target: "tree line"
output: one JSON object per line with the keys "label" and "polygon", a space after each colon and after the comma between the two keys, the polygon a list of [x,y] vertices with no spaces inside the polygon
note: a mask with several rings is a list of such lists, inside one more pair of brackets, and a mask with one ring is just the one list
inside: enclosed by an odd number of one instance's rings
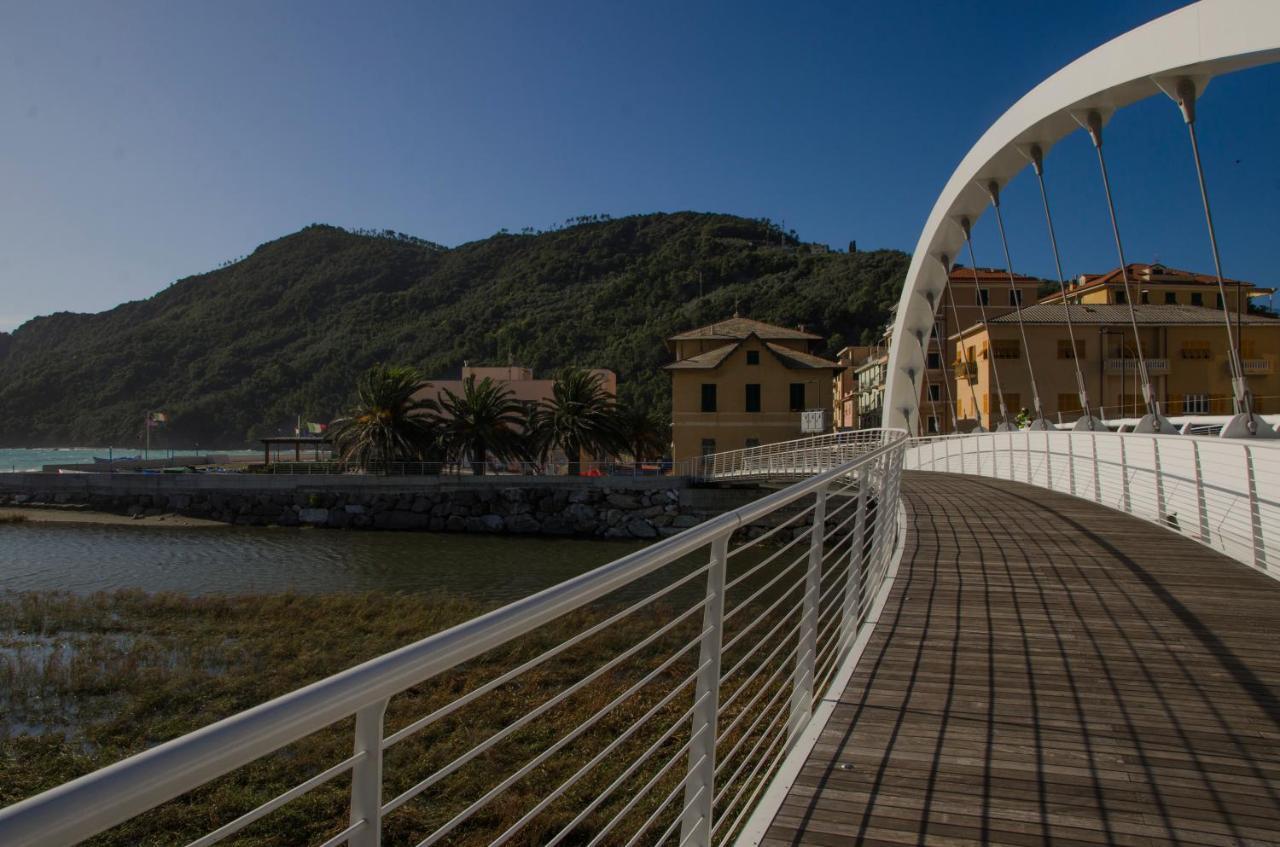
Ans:
{"label": "tree line", "polygon": [[573,366],[556,373],[551,397],[534,403],[519,402],[507,386],[490,378],[467,377],[457,393],[445,387],[437,398],[422,398],[423,392],[432,386],[413,367],[377,363],[358,379],[353,406],[329,428],[335,450],[342,459],[368,469],[394,462],[414,461],[440,465],[469,465],[474,474],[485,474],[490,459],[545,464],[555,449],[565,453],[569,475],[580,475],[582,454],[619,456],[627,453],[636,463],[663,455],[670,440],[667,423],[646,409],[620,406],[605,389],[600,375]]}

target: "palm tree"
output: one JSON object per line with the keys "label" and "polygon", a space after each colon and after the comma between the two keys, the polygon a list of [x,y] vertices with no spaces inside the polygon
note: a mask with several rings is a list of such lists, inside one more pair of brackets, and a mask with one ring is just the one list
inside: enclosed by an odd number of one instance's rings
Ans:
{"label": "palm tree", "polygon": [[665,420],[648,410],[635,406],[625,406],[619,410],[618,427],[623,440],[637,465],[647,458],[661,457],[668,447],[670,442],[670,426]]}
{"label": "palm tree", "polygon": [[414,395],[429,386],[412,367],[376,364],[363,374],[357,382],[355,403],[345,416],[334,421],[330,429],[334,445],[344,460],[358,463],[367,468],[373,463],[411,460],[426,461],[439,460],[441,449],[440,431],[434,415],[436,404],[431,400],[416,400]]}
{"label": "palm tree", "polygon": [[552,398],[542,401],[539,409],[537,430],[540,441],[547,448],[558,447],[567,455],[569,475],[578,475],[580,470],[580,455],[583,450],[594,452],[615,450],[625,446],[619,426],[618,409],[614,400],[603,388],[600,375],[576,368],[567,368],[558,374],[554,382]]}
{"label": "palm tree", "polygon": [[502,461],[521,456],[523,426],[525,422],[524,408],[513,396],[510,390],[487,377],[478,382],[472,374],[464,381],[461,396],[445,388],[440,401],[444,430],[451,451],[456,451],[460,463],[469,455],[473,473],[483,475],[488,457],[491,453]]}

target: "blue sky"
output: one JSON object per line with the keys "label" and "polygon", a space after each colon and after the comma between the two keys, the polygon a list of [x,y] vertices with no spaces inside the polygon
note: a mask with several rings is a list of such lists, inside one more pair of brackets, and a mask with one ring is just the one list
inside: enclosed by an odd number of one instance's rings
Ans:
{"label": "blue sky", "polygon": [[[54,310],[95,311],[145,296],[312,222],[401,230],[450,245],[583,214],[693,209],[772,217],[811,241],[911,250],[937,193],[964,153],[999,114],[1042,78],[1099,43],[1183,3],[1097,0],[1052,4],[1024,2],[464,2],[364,3],[282,2],[10,3],[0,10],[0,331]],[[1273,286],[1280,281],[1270,249],[1280,227],[1280,66],[1216,79],[1201,106],[1201,132],[1227,273]],[[1184,129],[1171,102],[1153,100],[1119,114],[1108,131],[1108,151],[1130,260],[1210,268]],[[1048,164],[1067,272],[1099,271],[1116,265],[1091,149],[1081,133],[1055,148]],[[1016,270],[1047,275],[1052,269],[1030,176],[1012,183],[1005,200]],[[998,244],[985,217],[976,233],[979,264],[997,264]]]}

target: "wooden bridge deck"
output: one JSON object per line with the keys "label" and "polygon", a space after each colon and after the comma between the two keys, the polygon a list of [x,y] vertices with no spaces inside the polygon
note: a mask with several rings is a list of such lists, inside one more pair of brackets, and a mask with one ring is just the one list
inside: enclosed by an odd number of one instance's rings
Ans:
{"label": "wooden bridge deck", "polygon": [[909,533],[902,565],[877,629],[828,725],[762,843],[770,845],[1179,844],[1280,845],[1280,584],[1186,538],[1082,500],[1015,483],[956,475],[909,473],[904,481]]}

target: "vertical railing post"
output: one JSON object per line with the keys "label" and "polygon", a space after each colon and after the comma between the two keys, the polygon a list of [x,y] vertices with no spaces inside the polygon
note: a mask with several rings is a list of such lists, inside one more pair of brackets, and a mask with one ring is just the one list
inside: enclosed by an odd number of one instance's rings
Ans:
{"label": "vertical railing post", "polygon": [[1152,436],[1151,441],[1153,449],[1153,460],[1155,495],[1156,519],[1161,524],[1165,523],[1166,512],[1163,481],[1158,436]]}
{"label": "vertical railing post", "polygon": [[1247,483],[1247,490],[1251,529],[1251,537],[1254,566],[1264,571],[1268,571],[1268,561],[1261,517],[1261,511],[1257,488],[1256,471],[1251,448],[1247,445],[1243,445]]}
{"label": "vertical railing post", "polygon": [[1077,489],[1076,480],[1076,469],[1074,449],[1074,444],[1075,438],[1074,433],[1067,433],[1068,455],[1068,470],[1069,492],[1072,496],[1076,496]]}
{"label": "vertical railing post", "polygon": [[812,525],[805,584],[799,628],[797,653],[792,678],[792,694],[790,708],[789,734],[792,740],[808,723],[812,710],[817,648],[818,603],[820,594],[825,533],[825,517],[828,488],[824,486],[817,490]]}
{"label": "vertical railing post", "polygon": [[1126,440],[1122,437],[1119,438],[1120,450],[1121,488],[1122,499],[1121,497],[1122,510],[1127,513],[1132,513],[1128,470],[1127,463]]}
{"label": "vertical railing post", "polygon": [[364,754],[352,767],[350,813],[350,825],[365,824],[350,835],[347,843],[352,847],[379,847],[381,843],[381,810],[383,722],[388,700],[384,698],[357,711],[354,736],[354,754]]}
{"label": "vertical railing post", "polygon": [[852,645],[861,622],[863,597],[867,499],[869,480],[868,468],[864,467],[857,469],[858,490],[856,510],[850,550],[849,571],[846,584],[841,632],[841,640],[846,650]]}
{"label": "vertical railing post", "polygon": [[695,696],[696,707],[691,718],[692,741],[688,755],[688,768],[685,784],[685,810],[681,823],[680,843],[703,847],[710,845],[715,788],[716,749],[724,607],[728,544],[731,533],[727,533],[711,543],[711,562],[707,577],[703,622]]}
{"label": "vertical railing post", "polygon": [[1198,441],[1190,440],[1193,456],[1194,481],[1197,507],[1197,522],[1199,539],[1204,543],[1208,544],[1211,540],[1207,501],[1203,478]]}
{"label": "vertical railing post", "polygon": [[1091,449],[1092,456],[1093,474],[1094,502],[1101,504],[1103,502],[1101,490],[1100,465],[1098,454],[1098,444],[1096,432],[1090,431]]}
{"label": "vertical railing post", "polygon": [[1054,490],[1053,477],[1053,461],[1052,444],[1053,440],[1048,429],[1044,433],[1044,442],[1045,446],[1044,455],[1045,479],[1046,479],[1045,486],[1048,490]]}
{"label": "vertical railing post", "polygon": [[1031,444],[1031,432],[1029,430],[1023,433],[1025,449],[1025,454],[1027,466],[1026,471],[1027,481],[1028,485],[1033,483],[1033,470]]}

